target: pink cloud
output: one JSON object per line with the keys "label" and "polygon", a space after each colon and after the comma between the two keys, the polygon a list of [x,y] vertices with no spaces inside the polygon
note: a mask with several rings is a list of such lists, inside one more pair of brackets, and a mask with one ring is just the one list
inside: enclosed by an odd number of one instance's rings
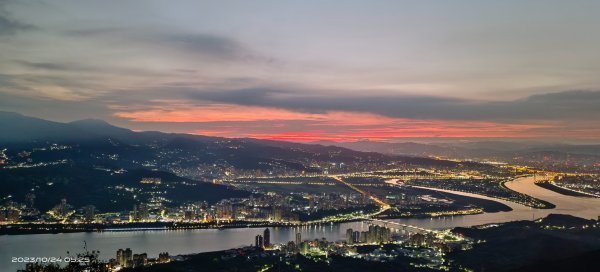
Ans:
{"label": "pink cloud", "polygon": [[416,137],[478,137],[485,138],[508,137],[520,138],[545,137],[556,133],[561,128],[557,124],[549,123],[504,123],[485,121],[464,121],[426,120],[386,117],[368,113],[340,111],[333,111],[318,113],[301,112],[275,108],[226,104],[190,105],[184,102],[170,103],[168,107],[162,106],[155,106],[139,110],[116,109],[115,116],[135,122],[142,122],[191,123],[198,124],[199,128],[190,130],[190,133],[213,136],[234,137],[248,137],[264,139],[296,141],[313,141],[320,140],[343,141],[351,141],[364,139],[377,140],[387,140],[395,138]]}

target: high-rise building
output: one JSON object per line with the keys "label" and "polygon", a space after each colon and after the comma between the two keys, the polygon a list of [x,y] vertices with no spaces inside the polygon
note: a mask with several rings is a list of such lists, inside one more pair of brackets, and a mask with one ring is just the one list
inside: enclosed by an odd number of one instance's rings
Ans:
{"label": "high-rise building", "polygon": [[147,204],[142,203],[138,205],[134,205],[134,220],[137,221],[141,221],[148,220],[149,218],[149,208]]}
{"label": "high-rise building", "polygon": [[309,250],[309,243],[305,242],[304,241],[301,245],[300,250],[302,254],[306,254]]}
{"label": "high-rise building", "polygon": [[392,239],[392,230],[389,228],[385,228],[386,232],[385,238],[385,242],[390,242]]}
{"label": "high-rise building", "polygon": [[373,225],[370,225],[368,229],[367,239],[367,243],[374,243],[375,241],[375,229]]}
{"label": "high-rise building", "polygon": [[125,250],[121,249],[117,250],[116,256],[116,260],[120,267],[132,267],[133,263],[132,249],[128,248]]}
{"label": "high-rise building", "polygon": [[91,205],[88,205],[83,207],[84,220],[87,222],[91,222],[94,221],[95,213],[95,206]]}
{"label": "high-rise building", "polygon": [[132,260],[132,267],[142,267],[147,265],[148,264],[148,260],[146,252],[141,254],[134,254]]}
{"label": "high-rise building", "polygon": [[263,236],[261,235],[257,235],[255,238],[255,247],[259,248],[263,248],[264,247],[264,243]]}
{"label": "high-rise building", "polygon": [[28,208],[34,208],[34,201],[36,197],[35,194],[31,193],[27,193],[25,197],[26,201],[26,204]]}
{"label": "high-rise building", "polygon": [[417,234],[412,235],[409,239],[411,245],[416,246],[421,246],[425,244],[425,235],[424,235],[420,233],[415,233]]}
{"label": "high-rise building", "polygon": [[359,242],[362,243],[366,243],[367,241],[368,232],[367,231],[363,231],[360,233]]}
{"label": "high-rise building", "polygon": [[126,264],[124,250],[122,249],[118,249],[116,255],[116,260],[120,267],[125,267]]}
{"label": "high-rise building", "polygon": [[352,244],[354,242],[353,235],[353,229],[349,228],[348,230],[347,228],[346,235],[346,243],[348,244]]}
{"label": "high-rise building", "polygon": [[194,220],[195,220],[196,215],[195,210],[186,210],[184,213],[184,219],[189,221]]}
{"label": "high-rise building", "polygon": [[295,242],[297,246],[300,245],[301,241],[302,242],[301,234],[299,231],[297,234],[296,232],[295,238]]}
{"label": "high-rise building", "polygon": [[130,248],[126,248],[126,250],[124,252],[125,263],[124,267],[132,267],[133,261],[133,257],[132,250]]}
{"label": "high-rise building", "polygon": [[391,229],[389,228],[376,225],[370,225],[368,231],[357,234],[357,239],[354,240],[357,241],[369,243],[383,243],[391,241],[391,235],[392,237]]}
{"label": "high-rise building", "polygon": [[148,220],[149,218],[149,206],[147,204],[141,203],[139,207],[140,217],[143,220]]}
{"label": "high-rise building", "polygon": [[227,201],[222,201],[216,205],[216,216],[218,220],[231,220],[233,217],[233,207],[231,202]]}
{"label": "high-rise building", "polygon": [[55,214],[61,217],[62,217],[66,216],[69,212],[69,204],[68,206],[67,201],[64,197],[59,204],[54,207],[54,210]]}
{"label": "high-rise building", "polygon": [[20,210],[15,207],[9,207],[4,210],[0,210],[0,214],[1,213],[4,215],[0,216],[0,221],[4,221],[15,222],[19,221],[20,215]]}
{"label": "high-rise building", "polygon": [[286,249],[285,247],[286,251],[286,252],[291,253],[296,252],[297,248],[298,248],[294,241],[289,241],[287,244]]}
{"label": "high-rise building", "polygon": [[267,227],[264,231],[263,235],[264,239],[264,246],[265,248],[269,248],[271,245],[270,235],[270,231]]}
{"label": "high-rise building", "polygon": [[132,214],[133,221],[139,221],[139,216],[138,205],[134,205],[133,210],[133,216]]}
{"label": "high-rise building", "polygon": [[362,242],[360,240],[360,232],[358,231],[354,231],[352,235],[352,239],[354,243],[358,243]]}
{"label": "high-rise building", "polygon": [[168,252],[162,252],[164,253],[159,253],[159,257],[158,259],[159,263],[166,263],[170,262],[170,258]]}
{"label": "high-rise building", "polygon": [[275,207],[273,209],[273,215],[272,220],[276,222],[281,222],[282,220],[283,210],[281,208]]}

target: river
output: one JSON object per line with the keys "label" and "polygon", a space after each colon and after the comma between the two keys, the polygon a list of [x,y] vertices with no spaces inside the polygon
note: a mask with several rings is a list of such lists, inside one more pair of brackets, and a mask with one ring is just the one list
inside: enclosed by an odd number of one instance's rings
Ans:
{"label": "river", "polygon": [[[136,253],[146,252],[151,257],[157,257],[158,253],[166,251],[173,255],[222,250],[252,244],[257,234],[262,234],[263,228],[238,228],[221,230],[190,230],[144,231],[88,233],[45,234],[0,236],[0,271],[15,271],[25,265],[11,262],[11,258],[28,256],[43,257],[65,256],[67,251],[74,252],[81,252],[85,240],[89,249],[100,250],[101,259],[114,258],[116,250],[120,248],[130,248]],[[586,198],[562,195],[535,185],[533,177],[524,177],[505,183],[508,188],[556,204],[556,209],[533,209],[523,205],[479,195],[447,190],[433,189],[439,191],[497,201],[511,207],[512,211],[448,217],[420,219],[396,219],[392,220],[405,224],[432,229],[439,229],[523,220],[543,217],[551,213],[569,214],[590,219],[597,219],[600,214],[600,198]],[[272,243],[282,243],[294,240],[295,232],[300,232],[303,239],[319,239],[323,237],[333,241],[344,239],[346,229],[365,230],[369,224],[362,222],[330,224],[320,226],[271,228]]]}
{"label": "river", "polygon": [[530,176],[510,181],[504,184],[510,189],[540,199],[550,202],[556,206],[554,209],[537,209],[528,207],[524,205],[508,201],[471,193],[464,193],[464,192],[415,186],[417,188],[426,189],[495,201],[509,206],[512,210],[507,212],[486,213],[471,215],[450,217],[434,219],[397,219],[391,220],[413,225],[417,225],[421,227],[433,229],[460,227],[466,227],[485,224],[496,223],[501,223],[519,220],[530,220],[544,217],[551,213],[558,214],[567,214],[588,219],[597,219],[600,214],[600,198],[579,197],[563,195],[536,185],[534,177]]}

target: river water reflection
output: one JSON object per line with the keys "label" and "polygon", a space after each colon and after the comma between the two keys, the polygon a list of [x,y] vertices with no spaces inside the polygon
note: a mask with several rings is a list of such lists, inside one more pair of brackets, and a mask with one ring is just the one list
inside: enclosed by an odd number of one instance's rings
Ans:
{"label": "river water reflection", "polygon": [[[84,233],[46,234],[0,236],[0,271],[12,271],[25,266],[19,264],[11,263],[11,258],[31,256],[36,257],[51,257],[66,256],[66,252],[81,252],[85,241],[89,250],[99,250],[101,259],[114,258],[117,248],[131,248],[134,253],[147,252],[149,257],[157,257],[160,252],[168,252],[172,255],[195,253],[221,250],[250,245],[254,242],[254,237],[263,232],[265,228],[236,228],[219,230],[215,229],[188,230],[147,231]],[[347,228],[352,228],[358,230],[364,230],[368,229],[368,224],[363,222],[348,223],[301,227],[282,227],[270,228],[271,234],[271,242],[276,243],[283,243],[294,240],[297,232],[302,233],[302,239],[320,239],[324,237],[328,240],[333,241],[343,239]]]}

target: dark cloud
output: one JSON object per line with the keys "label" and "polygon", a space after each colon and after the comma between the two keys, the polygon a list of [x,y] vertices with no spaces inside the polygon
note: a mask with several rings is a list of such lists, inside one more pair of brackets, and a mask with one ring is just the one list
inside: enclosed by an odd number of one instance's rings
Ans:
{"label": "dark cloud", "polygon": [[2,1],[0,4],[0,36],[7,35],[13,35],[20,31],[35,29],[36,28],[32,25],[24,23],[10,17],[8,13],[4,10]]}
{"label": "dark cloud", "polygon": [[0,13],[0,36],[3,35],[11,35],[15,34],[20,31],[34,29],[34,27],[30,25],[24,24],[19,22],[3,16]]}
{"label": "dark cloud", "polygon": [[94,38],[105,40],[109,39],[135,47],[144,48],[151,48],[158,46],[163,53],[184,52],[190,56],[197,55],[216,59],[235,60],[249,60],[270,62],[274,60],[259,55],[248,47],[234,39],[225,36],[203,33],[178,33],[175,31],[165,31],[158,29],[139,29],[124,27],[108,27],[106,28],[76,29],[64,31],[64,35],[70,37],[87,39]]}
{"label": "dark cloud", "polygon": [[52,63],[48,62],[33,62],[21,60],[15,60],[14,62],[19,64],[28,68],[38,69],[49,70],[68,71],[81,68],[73,64]]}
{"label": "dark cloud", "polygon": [[234,40],[224,37],[215,35],[203,34],[187,34],[185,35],[166,35],[159,38],[163,41],[174,45],[180,47],[185,50],[193,52],[197,52],[220,58],[250,58],[252,55],[249,50]]}
{"label": "dark cloud", "polygon": [[[34,70],[43,70],[51,72],[71,72],[80,74],[85,73],[93,74],[98,76],[103,75],[110,75],[112,76],[126,74],[130,76],[149,76],[151,77],[165,75],[164,73],[160,73],[141,67],[130,67],[108,66],[103,66],[102,64],[69,62],[35,62],[24,60],[13,60],[12,62],[29,69]],[[66,81],[73,81],[73,78],[62,78]],[[33,78],[36,76],[29,76]]]}
{"label": "dark cloud", "polygon": [[361,96],[334,96],[304,95],[298,91],[294,92],[271,89],[245,89],[245,90],[210,92],[201,92],[187,91],[189,96],[194,99],[206,100],[245,105],[264,106],[311,112],[334,111],[349,111],[368,112],[391,117],[425,119],[470,120],[530,120],[573,119],[592,120],[600,117],[600,91],[570,91],[530,96],[524,99],[508,101],[479,101],[451,98],[424,96],[383,96],[379,95]]}
{"label": "dark cloud", "polygon": [[77,29],[73,29],[64,31],[65,36],[78,37],[82,37],[84,38],[98,36],[104,36],[113,35],[117,33],[123,32],[123,29],[114,27],[109,27],[111,28],[104,27],[106,28],[95,28]]}
{"label": "dark cloud", "polygon": [[87,118],[97,118],[110,120],[111,115],[109,110],[105,104],[100,101],[92,99],[84,101],[63,101],[59,100],[27,97],[0,92],[0,110],[5,111],[9,111],[56,121],[70,121]]}

